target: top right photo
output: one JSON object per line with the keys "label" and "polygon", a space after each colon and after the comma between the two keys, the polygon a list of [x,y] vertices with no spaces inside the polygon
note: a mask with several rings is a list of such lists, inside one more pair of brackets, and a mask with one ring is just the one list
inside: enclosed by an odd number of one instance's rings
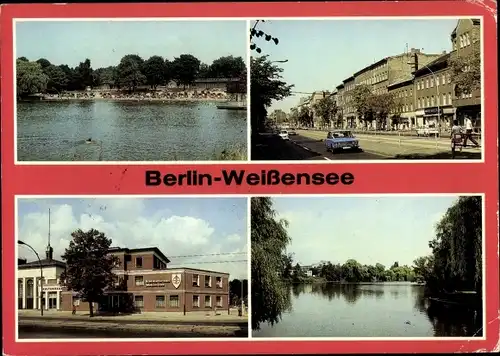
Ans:
{"label": "top right photo", "polygon": [[346,18],[313,19],[255,19],[250,25],[251,75],[250,99],[251,105],[251,159],[259,161],[347,160],[351,161],[398,160],[464,160],[481,161],[483,157],[483,136],[482,29],[481,18],[441,18],[350,19]]}

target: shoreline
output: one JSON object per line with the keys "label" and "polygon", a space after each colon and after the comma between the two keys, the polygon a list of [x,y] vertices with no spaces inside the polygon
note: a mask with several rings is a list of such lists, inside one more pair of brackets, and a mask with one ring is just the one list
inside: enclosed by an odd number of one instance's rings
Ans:
{"label": "shoreline", "polygon": [[95,97],[93,98],[51,98],[29,99],[18,99],[17,102],[65,102],[92,101],[125,102],[181,102],[192,103],[196,102],[217,103],[231,103],[227,99],[205,98],[139,98],[109,98]]}

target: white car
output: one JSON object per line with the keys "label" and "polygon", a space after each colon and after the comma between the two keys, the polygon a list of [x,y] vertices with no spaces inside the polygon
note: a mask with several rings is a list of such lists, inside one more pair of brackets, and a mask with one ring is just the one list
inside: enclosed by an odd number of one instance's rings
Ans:
{"label": "white car", "polygon": [[437,128],[433,127],[427,128],[419,128],[416,130],[417,136],[429,137],[430,136],[439,136],[439,132]]}
{"label": "white car", "polygon": [[281,130],[279,133],[280,138],[284,139],[285,140],[289,140],[289,138],[288,131],[286,130]]}

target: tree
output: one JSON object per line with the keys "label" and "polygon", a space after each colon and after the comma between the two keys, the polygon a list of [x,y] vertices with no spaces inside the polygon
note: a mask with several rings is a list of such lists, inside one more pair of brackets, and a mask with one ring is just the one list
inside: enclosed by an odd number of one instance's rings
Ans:
{"label": "tree", "polygon": [[173,63],[167,59],[165,59],[164,66],[164,73],[163,75],[165,84],[168,85],[169,83],[173,78]]}
{"label": "tree", "polygon": [[371,120],[372,114],[372,103],[370,102],[372,95],[371,88],[367,85],[359,85],[354,88],[352,92],[353,103],[358,116],[360,120],[366,121]]}
{"label": "tree", "polygon": [[298,108],[294,107],[290,109],[289,117],[289,121],[292,125],[297,126],[298,126],[299,122],[299,115]]}
{"label": "tree", "polygon": [[394,97],[392,93],[384,93],[382,94],[372,94],[368,99],[368,105],[371,111],[372,111],[377,122],[377,128],[382,128],[386,126],[387,118],[389,114],[394,108],[396,104],[395,103]]}
{"label": "tree", "polygon": [[239,78],[243,72],[246,72],[246,64],[242,57],[236,57],[232,56],[227,56],[221,57],[213,61],[209,68],[209,77],[216,78]]}
{"label": "tree", "polygon": [[81,83],[81,88],[83,89],[87,87],[93,87],[94,85],[94,79],[93,72],[90,59],[85,59],[85,61],[84,62],[80,62],[78,67],[76,69],[77,74],[80,79]]}
{"label": "tree", "polygon": [[399,267],[399,265],[398,261],[395,261],[393,265],[392,265],[390,269],[392,270],[398,267]]}
{"label": "tree", "polygon": [[200,66],[198,76],[200,78],[209,78],[211,74],[210,71],[210,67],[209,65],[205,63],[201,63]]}
{"label": "tree", "polygon": [[135,89],[146,81],[146,77],[142,74],[142,70],[144,61],[140,56],[134,54],[130,54],[124,56],[121,60],[117,68],[119,81],[120,85],[127,87],[131,91],[135,91]]}
{"label": "tree", "polygon": [[68,79],[64,70],[60,67],[52,65],[47,66],[49,67],[45,67],[44,72],[48,76],[47,91],[53,91],[60,92],[66,88],[68,84]]}
{"label": "tree", "polygon": [[311,127],[313,124],[313,116],[308,106],[304,105],[300,107],[300,108],[298,116],[298,119],[301,125],[307,127]]}
{"label": "tree", "polygon": [[108,253],[111,246],[112,240],[106,237],[105,234],[93,229],[86,232],[79,229],[71,234],[72,240],[62,256],[62,258],[66,263],[66,268],[60,277],[63,285],[69,290],[76,292],[81,298],[89,303],[90,316],[93,317],[93,303],[97,302],[101,299],[108,288],[113,288],[117,278],[111,269],[119,265],[119,258]]}
{"label": "tree", "polygon": [[481,58],[479,42],[474,42],[471,47],[471,53],[468,55],[460,55],[459,51],[452,58],[450,68],[451,66],[451,75],[453,79],[453,83],[455,84],[455,94],[458,98],[463,94],[469,94],[481,88]]}
{"label": "tree", "polygon": [[260,324],[266,322],[272,325],[280,321],[281,315],[290,305],[288,289],[282,277],[282,273],[285,269],[285,250],[291,239],[287,231],[287,221],[276,219],[276,212],[273,208],[273,201],[268,197],[251,198],[251,238],[252,260],[251,265],[252,301],[252,329],[256,330],[260,329]]}
{"label": "tree", "polygon": [[353,259],[348,259],[342,266],[342,273],[343,279],[344,279],[348,282],[358,282],[362,280],[361,277],[361,268],[362,266],[357,261]]}
{"label": "tree", "polygon": [[36,61],[39,65],[40,63],[41,68],[44,69],[52,65],[51,62],[44,58],[41,58]]}
{"label": "tree", "polygon": [[284,255],[283,258],[284,269],[282,275],[283,279],[287,280],[291,279],[293,271],[293,254],[287,254],[289,255]]}
{"label": "tree", "polygon": [[[232,305],[236,305],[241,304],[242,297],[245,303],[247,303],[248,297],[248,280],[244,279],[244,280],[235,279],[229,282],[229,298]],[[242,286],[243,288],[243,296],[242,293]]]}
{"label": "tree", "polygon": [[165,63],[162,57],[158,56],[153,56],[143,63],[143,74],[145,75],[147,84],[153,89],[155,89],[160,85],[164,83],[165,77]]}
{"label": "tree", "polygon": [[45,91],[49,79],[45,73],[44,73],[40,64],[36,62],[32,62],[21,60],[16,60],[16,79],[17,95],[22,96],[36,94]]}
{"label": "tree", "polygon": [[279,42],[279,39],[270,35],[259,29],[258,28],[259,23],[263,23],[266,21],[264,20],[256,20],[254,24],[250,30],[250,49],[255,51],[260,54],[262,52],[261,48],[257,46],[255,42],[254,42],[256,38],[261,38],[266,39],[264,40],[268,42],[273,41],[277,46]]}
{"label": "tree", "polygon": [[117,68],[113,66],[108,66],[110,67],[100,68],[95,71],[98,77],[98,85],[106,85],[112,88],[116,86],[118,81],[118,77]]}
{"label": "tree", "polygon": [[335,116],[338,110],[335,99],[330,95],[327,94],[326,96],[322,98],[313,105],[313,108],[316,114],[321,118],[323,126],[330,127],[330,123]]}
{"label": "tree", "polygon": [[289,85],[282,80],[281,74],[283,69],[269,61],[265,55],[257,58],[251,57],[251,91],[251,124],[252,132],[256,133],[264,130],[267,113],[267,109],[271,104],[273,100],[281,100],[291,95],[291,89],[294,85]]}
{"label": "tree", "polygon": [[188,85],[193,84],[198,75],[200,67],[201,62],[197,58],[192,55],[188,54],[183,54],[176,58],[175,57],[172,65],[173,75],[173,79],[176,81],[177,85],[183,85],[184,89]]}
{"label": "tree", "polygon": [[297,264],[293,267],[293,282],[295,283],[299,283],[303,281],[306,275],[303,270],[299,263],[295,263]]}

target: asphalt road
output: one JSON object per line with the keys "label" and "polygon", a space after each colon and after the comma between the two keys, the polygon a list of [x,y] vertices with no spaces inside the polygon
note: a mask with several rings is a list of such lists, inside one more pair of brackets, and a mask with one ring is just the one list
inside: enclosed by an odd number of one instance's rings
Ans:
{"label": "asphalt road", "polygon": [[314,139],[299,135],[295,135],[290,137],[290,141],[294,144],[306,150],[321,153],[322,159],[327,160],[374,160],[387,159],[387,157],[382,155],[360,151],[345,150],[334,153],[326,151],[324,140],[320,140]]}
{"label": "asphalt road", "polygon": [[291,140],[284,140],[276,135],[270,134],[262,134],[257,136],[252,137],[251,158],[253,160],[344,160],[364,160],[387,159],[387,157],[365,152],[342,152],[334,154],[326,151],[323,141],[316,140],[299,135],[291,136]]}

